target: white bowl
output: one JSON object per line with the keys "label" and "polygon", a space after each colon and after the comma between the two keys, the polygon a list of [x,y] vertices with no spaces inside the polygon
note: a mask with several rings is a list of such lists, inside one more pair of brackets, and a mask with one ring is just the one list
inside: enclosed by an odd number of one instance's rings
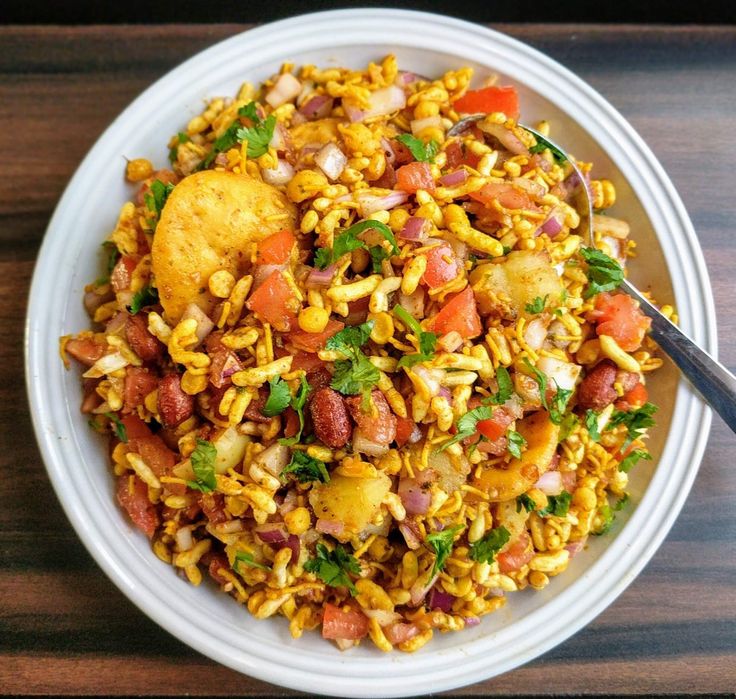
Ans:
{"label": "white bowl", "polygon": [[35,271],[27,320],[27,377],[35,430],[52,482],[68,516],[87,548],[114,583],[147,615],[184,642],[217,661],[259,679],[309,692],[353,696],[396,696],[441,691],[489,678],[529,661],[573,634],[615,599],[647,563],[674,522],[695,477],[708,434],[710,412],[668,364],[651,383],[653,400],[661,406],[651,441],[654,461],[637,466],[631,477],[633,507],[621,514],[611,534],[593,539],[588,550],[542,592],[513,594],[506,609],[484,618],[480,626],[459,633],[439,634],[419,653],[383,655],[367,644],[343,654],[314,633],[292,641],[284,619],[257,621],[231,599],[211,586],[191,587],[154,556],[145,537],[132,527],[115,502],[105,446],[81,416],[78,371],[64,371],[56,351],[58,336],[79,331],[89,324],[81,302],[84,285],[98,273],[100,243],[114,226],[120,206],[131,194],[122,177],[123,157],[146,156],[165,164],[165,141],[200,111],[205,97],[233,94],[243,80],[258,81],[275,72],[283,61],[358,67],[394,51],[402,68],[431,76],[467,63],[482,76],[492,71],[519,87],[524,121],[532,124],[542,116],[551,122],[553,137],[581,158],[595,161],[595,174],[613,179],[620,196],[613,213],[631,221],[641,256],[632,264],[632,277],[663,301],[676,303],[683,329],[713,354],[716,348],[715,317],[708,278],[694,232],[678,195],[654,156],[625,120],[596,92],[557,63],[520,42],[476,25],[436,15],[394,10],[347,10],[306,15],[248,31],[202,52],[165,76],[134,101],[103,134],[73,177],[49,225]]}

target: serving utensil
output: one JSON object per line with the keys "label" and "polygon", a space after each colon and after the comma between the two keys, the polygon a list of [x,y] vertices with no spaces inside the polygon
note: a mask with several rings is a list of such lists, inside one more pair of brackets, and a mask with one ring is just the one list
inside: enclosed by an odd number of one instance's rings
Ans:
{"label": "serving utensil", "polygon": [[[642,312],[651,319],[650,335],[662,350],[667,354],[702,397],[722,418],[731,429],[736,433],[736,377],[718,361],[701,348],[664,315],[628,280],[624,279],[620,288],[639,302]],[[531,127],[519,123],[519,126],[532,134],[542,142],[557,150],[569,163],[579,180],[575,202],[580,218],[579,231],[585,231],[588,245],[595,248],[596,244],[593,229],[593,211],[591,194],[584,175],[573,158],[560,146]],[[475,123],[486,117],[486,114],[474,114],[459,120],[448,132],[448,136],[458,135]]]}

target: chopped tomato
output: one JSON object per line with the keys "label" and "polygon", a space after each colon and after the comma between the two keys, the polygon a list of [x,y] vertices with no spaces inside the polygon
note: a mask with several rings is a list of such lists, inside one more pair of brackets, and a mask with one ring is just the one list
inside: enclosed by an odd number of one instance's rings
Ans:
{"label": "chopped tomato", "polygon": [[477,310],[475,298],[471,288],[467,287],[463,291],[453,296],[449,300],[432,321],[431,328],[436,334],[443,335],[453,330],[458,332],[465,339],[476,337],[481,334],[482,330],[481,322]]}
{"label": "chopped tomato", "polygon": [[611,336],[622,349],[627,352],[636,351],[640,346],[646,332],[651,324],[651,320],[644,315],[636,301],[625,293],[610,294],[603,291],[596,299],[595,309],[590,315],[592,319],[597,321],[597,334]]}
{"label": "chopped tomato", "polygon": [[296,299],[292,290],[280,272],[276,270],[255,290],[246,303],[248,309],[255,312],[265,321],[271,324],[277,331],[288,332],[297,320],[293,309]]}
{"label": "chopped tomato", "polygon": [[564,490],[571,493],[574,492],[577,482],[577,475],[576,471],[562,471],[561,474],[563,486]]}
{"label": "chopped tomato", "polygon": [[96,341],[90,337],[80,337],[68,340],[64,346],[65,352],[81,363],[87,366],[91,366],[105,354],[105,345]]}
{"label": "chopped tomato", "polygon": [[491,86],[482,89],[469,91],[453,103],[454,109],[458,112],[467,114],[500,112],[509,117],[516,119],[519,115],[519,99],[515,86]]}
{"label": "chopped tomato", "polygon": [[152,435],[151,431],[145,422],[135,414],[121,416],[120,419],[125,428],[128,440],[135,440],[135,439],[148,437]]}
{"label": "chopped tomato", "polygon": [[298,327],[289,334],[289,338],[295,348],[310,352],[317,352],[323,349],[327,340],[345,327],[344,323],[340,321],[330,319],[322,332],[315,333],[307,332]]}
{"label": "chopped tomato", "polygon": [[348,315],[345,319],[345,324],[349,326],[357,325],[366,322],[369,309],[370,297],[368,296],[348,303]]}
{"label": "chopped tomato", "polygon": [[482,203],[487,206],[496,201],[502,206],[507,209],[532,209],[536,208],[532,200],[527,193],[518,189],[512,185],[503,183],[487,183],[479,191],[468,193],[471,198]]}
{"label": "chopped tomato", "polygon": [[371,394],[371,409],[365,412],[363,408],[363,398],[359,396],[352,396],[345,399],[347,405],[351,415],[362,435],[368,439],[380,445],[388,445],[395,439],[397,426],[396,418],[382,393],[374,389]]}
{"label": "chopped tomato", "polygon": [[415,422],[409,418],[404,418],[397,416],[396,419],[396,433],[395,440],[398,447],[403,447],[408,441],[417,426]]}
{"label": "chopped tomato", "polygon": [[212,556],[208,566],[208,571],[211,577],[220,585],[224,585],[230,582],[230,580],[222,575],[220,571],[230,572],[230,566],[226,556],[223,554],[217,553]]}
{"label": "chopped tomato", "polygon": [[477,432],[491,441],[495,441],[504,435],[508,427],[514,419],[507,411],[502,408],[498,408],[494,410],[491,418],[484,420],[480,420],[476,425]]}
{"label": "chopped tomato", "polygon": [[432,248],[423,254],[427,260],[427,268],[421,280],[430,288],[437,288],[454,279],[458,276],[458,264],[451,246],[448,244],[443,244]]}
{"label": "chopped tomato", "polygon": [[534,551],[529,548],[529,536],[524,532],[507,550],[502,552],[497,555],[500,573],[506,573],[518,570],[532,559],[534,555]]}
{"label": "chopped tomato", "polygon": [[308,374],[325,367],[325,362],[318,357],[315,353],[309,352],[298,351],[293,354],[293,359],[291,367],[291,371],[303,370]]}
{"label": "chopped tomato", "polygon": [[429,163],[423,162],[412,162],[399,168],[396,172],[397,181],[396,188],[409,193],[413,193],[420,189],[433,192],[435,188],[435,184]]}
{"label": "chopped tomato", "polygon": [[148,487],[137,475],[123,475],[118,478],[117,487],[117,500],[126,511],[135,525],[145,533],[151,539],[159,525],[160,521],[156,508],[150,501],[148,497]]}
{"label": "chopped tomato", "polygon": [[146,396],[158,387],[159,379],[153,374],[146,369],[141,367],[128,367],[125,375],[123,394],[123,412],[132,412],[137,406],[141,404]]}
{"label": "chopped tomato", "polygon": [[624,394],[615,404],[616,409],[625,411],[637,409],[644,405],[648,399],[648,392],[645,386],[639,381],[633,388],[626,392]]}
{"label": "chopped tomato", "polygon": [[296,241],[292,232],[286,229],[284,229],[265,238],[257,244],[257,264],[282,264],[288,261],[293,247]]}
{"label": "chopped tomato", "polygon": [[216,493],[204,493],[199,496],[199,504],[203,512],[212,524],[220,524],[226,522],[228,517],[225,511],[224,494],[215,492]]}
{"label": "chopped tomato", "polygon": [[210,354],[211,362],[209,372],[209,379],[213,386],[220,388],[231,383],[230,376],[244,368],[237,356],[231,351],[220,344],[221,349],[216,350]]}
{"label": "chopped tomato", "polygon": [[119,292],[129,289],[133,273],[139,261],[137,257],[127,255],[123,255],[115,265],[110,277],[110,282],[112,287],[115,292]]}
{"label": "chopped tomato", "polygon": [[286,408],[283,414],[285,423],[283,429],[285,438],[290,438],[296,435],[299,430],[300,424],[299,418],[297,412],[290,406]]}
{"label": "chopped tomato", "polygon": [[327,603],[324,610],[322,632],[323,639],[359,640],[364,637],[368,632],[368,620],[366,616],[357,610],[352,610],[346,611],[341,608],[331,604]]}
{"label": "chopped tomato", "polygon": [[128,445],[131,451],[139,454],[156,476],[168,475],[173,468],[176,462],[176,455],[166,445],[162,439],[157,435],[150,434],[147,436],[132,438],[128,436]]}

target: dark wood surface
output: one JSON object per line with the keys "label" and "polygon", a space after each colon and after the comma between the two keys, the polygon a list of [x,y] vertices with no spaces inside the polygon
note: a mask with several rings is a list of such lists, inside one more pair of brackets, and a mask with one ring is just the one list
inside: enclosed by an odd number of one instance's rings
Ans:
{"label": "dark wood surface", "polygon": [[[239,25],[175,26],[160,27],[0,27],[0,357],[0,692],[62,694],[169,694],[273,696],[290,693],[223,668],[174,639],[139,612],[98,569],[67,522],[50,486],[34,440],[25,396],[22,345],[26,299],[36,254],[49,218],[69,177],[104,128],[129,101],[167,70],[204,47],[248,27]],[[716,416],[698,480],[673,529],[651,563],[618,600],[581,632],[535,661],[495,679],[457,691],[453,695],[637,693],[734,693],[736,680],[736,439]],[[736,318],[733,307],[736,285],[736,28],[506,25],[499,28],[543,50],[592,84],[627,117],[660,158],[687,206],[704,249],[717,303],[721,360],[733,370],[736,365]]]}

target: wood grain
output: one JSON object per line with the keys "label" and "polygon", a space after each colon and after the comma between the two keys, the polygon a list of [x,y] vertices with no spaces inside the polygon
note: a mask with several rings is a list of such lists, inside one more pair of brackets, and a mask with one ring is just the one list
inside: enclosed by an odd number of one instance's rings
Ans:
{"label": "wood grain", "polygon": [[[62,28],[58,27],[0,27],[0,151],[4,156],[0,184],[0,580],[0,690],[4,693],[283,696],[291,693],[223,668],[180,643],[141,614],[97,568],[72,530],[50,488],[32,433],[24,389],[22,349],[25,306],[33,265],[48,219],[75,167],[105,127],[130,100],[171,67],[205,47],[247,27],[237,25]],[[450,693],[455,696],[543,694],[732,693],[736,687],[736,458],[734,437],[716,417],[699,477],[678,520],[654,559],[621,597],[585,629],[539,659],[493,680]],[[735,183],[736,123],[733,87],[736,82],[736,28],[510,25],[497,27],[547,52],[593,85],[627,117],[660,158],[688,208],[704,250],[716,298],[722,361],[733,369],[736,364],[736,322],[732,307],[736,288]]]}

